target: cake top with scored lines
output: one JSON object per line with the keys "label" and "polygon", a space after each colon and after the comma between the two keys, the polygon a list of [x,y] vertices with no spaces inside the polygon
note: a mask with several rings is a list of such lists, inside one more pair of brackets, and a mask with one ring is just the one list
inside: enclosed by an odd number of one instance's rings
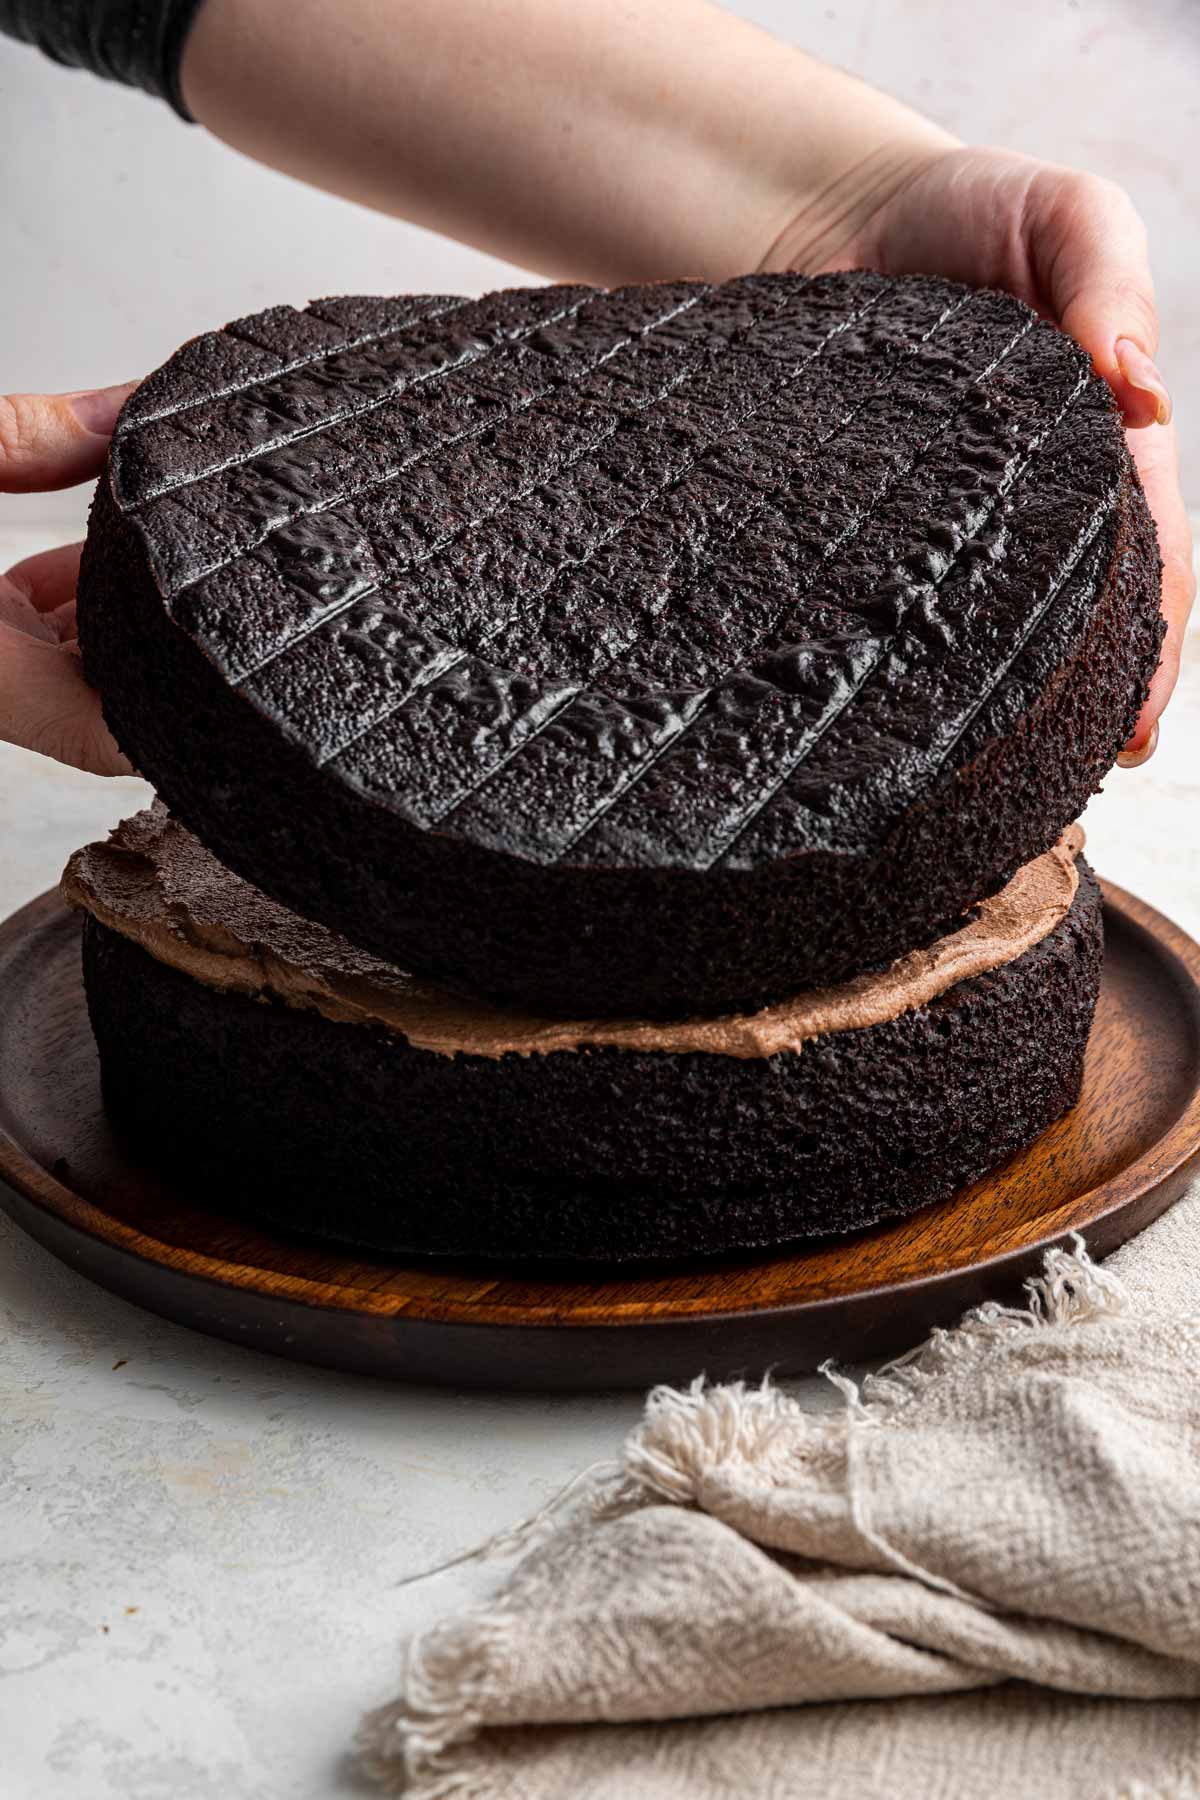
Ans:
{"label": "cake top with scored lines", "polygon": [[271,310],[190,342],[136,391],[119,421],[110,463],[114,498],[143,541],[166,610],[236,692],[325,770],[416,825],[546,864],[746,868],[803,850],[869,846],[1003,715],[1017,719],[1084,629],[1110,566],[1125,457],[1119,422],[1084,353],[1014,299],[933,279],[853,275],[750,276],[718,286],[681,282],[617,290],[543,286],[486,296],[337,299]]}

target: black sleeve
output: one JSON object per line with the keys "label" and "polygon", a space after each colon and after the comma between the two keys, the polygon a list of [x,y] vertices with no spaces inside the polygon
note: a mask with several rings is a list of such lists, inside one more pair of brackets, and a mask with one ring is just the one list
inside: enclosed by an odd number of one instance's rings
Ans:
{"label": "black sleeve", "polygon": [[191,120],[180,90],[179,71],[186,38],[202,0],[0,0],[0,32],[35,45],[55,60],[136,87],[167,100],[181,117]]}

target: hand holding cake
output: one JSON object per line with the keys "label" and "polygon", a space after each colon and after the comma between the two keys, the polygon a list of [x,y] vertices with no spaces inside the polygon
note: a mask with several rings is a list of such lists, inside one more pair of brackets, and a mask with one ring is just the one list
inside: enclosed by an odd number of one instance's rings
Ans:
{"label": "hand holding cake", "polygon": [[[1128,427],[1128,444],[1156,523],[1163,566],[1163,609],[1167,630],[1160,664],[1129,747],[1131,761],[1153,748],[1157,724],[1177,680],[1184,630],[1195,592],[1190,528],[1182,497],[1171,398],[1154,363],[1159,329],[1144,226],[1126,192],[1108,180],[1004,150],[962,147],[936,150],[902,186],[884,197],[833,251],[832,267],[844,260],[897,273],[928,270],[1014,293],[1077,339],[1112,388]],[[782,248],[802,258],[813,250],[784,240]]]}
{"label": "hand holding cake", "polygon": [[[1005,151],[967,148],[902,104],[700,0],[639,0],[621,7],[524,0],[495,9],[455,0],[407,0],[401,32],[388,9],[360,0],[330,7],[316,0],[167,0],[151,7],[72,0],[51,10],[0,0],[0,28],[39,43],[57,57],[142,86],[250,155],[340,194],[464,239],[552,275],[608,283],[690,275],[718,281],[751,269],[817,272],[853,267],[936,275],[1011,292],[1076,337],[1111,386],[1131,430],[1130,444],[1159,533],[1167,632],[1161,661],[1128,748],[1143,751],[1171,694],[1193,590],[1189,532],[1169,425],[1170,399],[1154,364],[1158,327],[1143,227],[1128,197],[1112,183]],[[0,735],[105,773],[120,771],[87,691],[41,645],[70,592],[68,560],[17,575],[51,581],[52,607],[9,595],[0,627]],[[0,403],[0,488],[65,485],[98,472],[101,442],[64,431],[56,401]],[[102,432],[116,409],[98,401],[87,429]]]}
{"label": "hand holding cake", "polygon": [[[0,738],[97,774],[114,775],[131,773],[104,723],[98,694],[83,678],[76,641],[74,599],[81,544],[54,548],[25,559],[0,577]],[[16,395],[0,399],[0,492],[45,491],[95,479],[102,469],[113,425],[134,384],[64,396]]]}

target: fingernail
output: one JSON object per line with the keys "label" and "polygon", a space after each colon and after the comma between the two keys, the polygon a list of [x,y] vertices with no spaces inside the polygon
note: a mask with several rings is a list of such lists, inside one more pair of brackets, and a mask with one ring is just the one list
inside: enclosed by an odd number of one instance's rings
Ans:
{"label": "fingernail", "polygon": [[1122,750],[1117,757],[1117,766],[1123,769],[1134,769],[1148,762],[1157,749],[1159,740],[1159,722],[1155,721],[1143,746],[1136,751]]}
{"label": "fingernail", "polygon": [[1161,425],[1169,424],[1172,414],[1172,402],[1164,381],[1152,359],[1131,339],[1119,339],[1115,346],[1115,355],[1121,375],[1130,386],[1153,397],[1157,405],[1156,422]]}
{"label": "fingernail", "polygon": [[131,390],[130,384],[124,383],[97,390],[88,390],[64,396],[78,421],[89,433],[106,438],[111,436],[120,410]]}

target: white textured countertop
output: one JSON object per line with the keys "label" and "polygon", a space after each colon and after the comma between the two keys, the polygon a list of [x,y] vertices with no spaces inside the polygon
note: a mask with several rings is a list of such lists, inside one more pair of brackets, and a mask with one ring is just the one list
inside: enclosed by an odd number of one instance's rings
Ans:
{"label": "white textured countertop", "polygon": [[[0,1797],[4,1800],[312,1800],[367,1793],[345,1755],[359,1712],[394,1693],[401,1637],[456,1605],[489,1578],[469,1568],[397,1592],[399,1578],[473,1544],[540,1505],[582,1466],[612,1454],[639,1409],[638,1396],[506,1397],[416,1389],[307,1369],[210,1341],[132,1308],[67,1271],[0,1216]],[[1200,936],[1200,663],[1193,654],[1150,766],[1112,777],[1086,818],[1092,862]],[[144,803],[139,782],[102,783],[0,745],[0,914],[54,883],[68,851]],[[37,546],[7,537],[0,567]]]}

